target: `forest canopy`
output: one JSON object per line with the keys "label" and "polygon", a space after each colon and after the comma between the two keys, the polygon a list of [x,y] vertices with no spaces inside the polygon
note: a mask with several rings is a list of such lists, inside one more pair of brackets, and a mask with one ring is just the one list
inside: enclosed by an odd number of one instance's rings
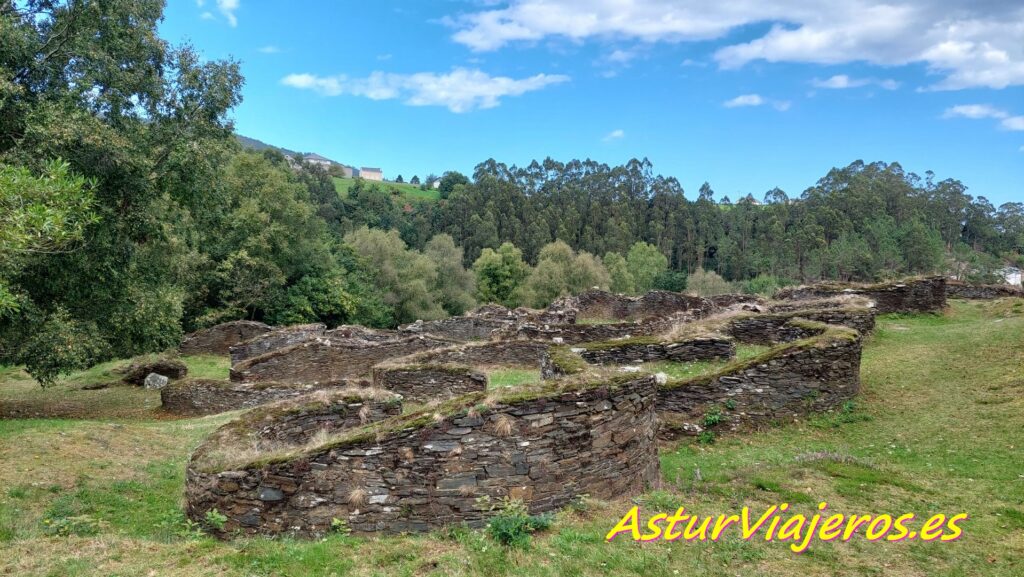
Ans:
{"label": "forest canopy", "polygon": [[732,202],[717,200],[710,183],[688,196],[675,178],[656,175],[647,159],[613,167],[590,160],[542,160],[521,168],[487,159],[469,176],[450,171],[441,178],[438,200],[409,200],[381,185],[357,180],[342,197],[323,168],[291,160],[276,150],[246,151],[236,139],[229,112],[241,103],[242,73],[234,60],[204,60],[189,46],[172,46],[158,36],[162,0],[0,1],[0,235],[0,364],[22,364],[42,384],[99,361],[176,347],[184,332],[243,317],[280,325],[313,321],[386,326],[462,313],[483,302],[540,307],[560,296],[595,286],[632,294],[655,288],[708,291],[737,290],[768,292],[783,284],[821,279],[865,280],[942,271],[988,280],[1004,264],[1024,264],[1024,204],[1017,202],[995,207],[982,196],[972,197],[960,181],[906,173],[898,163],[855,163],[832,170],[804,192],[791,195],[776,188]]}

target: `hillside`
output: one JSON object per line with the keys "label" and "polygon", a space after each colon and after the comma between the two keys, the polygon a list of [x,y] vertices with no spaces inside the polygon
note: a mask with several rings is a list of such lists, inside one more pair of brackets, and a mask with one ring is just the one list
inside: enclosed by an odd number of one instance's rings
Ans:
{"label": "hillside", "polygon": [[[393,193],[397,191],[397,194],[403,198],[410,200],[418,200],[435,201],[439,199],[438,191],[433,189],[421,190],[418,186],[405,183],[384,182],[380,183],[371,183],[367,181],[369,183],[381,187],[382,189]],[[344,198],[348,196],[349,190],[354,183],[356,179],[333,177],[335,187],[340,197]]]}
{"label": "hillside", "polygon": [[254,151],[275,150],[287,156],[294,156],[298,154],[298,152],[268,144],[256,139],[237,134],[235,136],[243,148]]}

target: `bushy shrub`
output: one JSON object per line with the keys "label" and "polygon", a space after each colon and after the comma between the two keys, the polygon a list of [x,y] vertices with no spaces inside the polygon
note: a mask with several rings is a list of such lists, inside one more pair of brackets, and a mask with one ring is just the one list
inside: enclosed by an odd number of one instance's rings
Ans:
{"label": "bushy shrub", "polygon": [[733,285],[713,271],[706,271],[702,269],[698,269],[691,274],[687,280],[687,291],[702,297],[708,297],[721,294],[728,294],[734,292]]}
{"label": "bushy shrub", "polygon": [[553,518],[550,514],[530,515],[525,504],[521,500],[505,498],[502,502],[500,512],[489,520],[486,530],[489,536],[496,541],[506,546],[521,548],[528,545],[531,533],[548,529],[553,522]]}
{"label": "bushy shrub", "polygon": [[30,334],[18,354],[18,361],[25,365],[25,370],[44,387],[56,383],[60,376],[88,368],[106,356],[109,350],[107,343],[100,338],[96,326],[92,323],[84,323],[73,319],[64,308],[59,308],[46,318],[42,324]]}

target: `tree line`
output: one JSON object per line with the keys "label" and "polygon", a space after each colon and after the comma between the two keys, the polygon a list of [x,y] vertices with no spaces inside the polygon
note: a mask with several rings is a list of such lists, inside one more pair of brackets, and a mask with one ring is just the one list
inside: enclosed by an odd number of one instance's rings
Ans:
{"label": "tree line", "polygon": [[410,200],[382,185],[357,180],[342,198],[327,171],[312,165],[293,167],[279,151],[243,151],[234,135],[229,112],[241,102],[242,73],[234,60],[204,60],[191,47],[170,45],[156,33],[163,9],[162,0],[0,0],[0,247],[0,363],[24,365],[41,384],[103,360],[176,347],[184,332],[243,317],[280,325],[307,322],[356,323],[382,327],[464,312],[483,302],[539,307],[562,295],[596,286],[630,294],[652,289],[768,292],[781,284],[825,278],[861,280],[949,269],[985,276],[1005,262],[1020,262],[1024,244],[1024,210],[1020,202],[994,207],[982,197],[972,198],[960,182],[906,174],[898,164],[858,163],[832,171],[797,197],[774,188],[761,199],[718,200],[708,184],[691,201],[674,178],[655,175],[646,159],[614,167],[590,161],[537,161],[522,169],[487,160],[467,176],[452,171],[440,177],[438,201]]}

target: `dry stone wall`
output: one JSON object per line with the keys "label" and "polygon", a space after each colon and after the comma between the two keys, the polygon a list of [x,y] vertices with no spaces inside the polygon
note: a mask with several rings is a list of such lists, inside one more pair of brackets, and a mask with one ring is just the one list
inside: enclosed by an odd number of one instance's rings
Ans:
{"label": "dry stone wall", "polygon": [[638,297],[631,297],[598,290],[591,290],[578,296],[561,299],[551,306],[557,309],[575,309],[577,319],[606,319],[633,320],[665,316],[680,312],[689,312],[698,317],[707,315],[715,309],[715,305],[707,299],[668,291],[655,290]]}
{"label": "dry stone wall", "polygon": [[238,444],[239,440],[245,445],[258,444],[299,446],[309,442],[318,435],[336,433],[399,415],[403,409],[400,397],[376,390],[347,388],[338,390],[326,389],[285,400],[266,404],[246,413],[241,417],[225,425],[211,436],[206,445],[223,449]]}
{"label": "dry stone wall", "polygon": [[859,372],[861,353],[861,339],[857,333],[848,329],[831,328],[823,334],[792,345],[785,345],[758,359],[733,365],[714,375],[667,383],[658,389],[658,412],[664,423],[662,434],[669,437],[684,433],[698,433],[708,426],[707,414],[721,415],[722,426],[733,430],[760,423],[787,420],[807,413],[834,409],[859,392]]}
{"label": "dry stone wall", "polygon": [[368,341],[360,339],[343,339],[319,338],[273,351],[238,363],[231,368],[230,375],[232,381],[245,382],[323,383],[338,383],[353,379],[369,377],[373,366],[385,360],[404,356],[428,349],[450,346],[452,342],[427,335],[417,335],[382,341]]}
{"label": "dry stone wall", "polygon": [[811,310],[742,316],[730,320],[724,329],[726,333],[742,343],[767,345],[793,341],[820,334],[825,328],[803,325],[792,321],[799,318],[820,323],[850,327],[862,334],[868,334],[874,329],[875,321],[872,309],[827,309],[825,310]]}
{"label": "dry stone wall", "polygon": [[200,379],[190,379],[170,383],[160,391],[163,409],[170,414],[185,416],[195,416],[215,414],[246,408],[250,408],[274,401],[297,397],[324,388],[323,386],[270,383],[233,383],[224,381]]}
{"label": "dry stone wall", "polygon": [[265,333],[231,347],[230,354],[232,364],[236,364],[242,361],[259,356],[268,352],[310,340],[324,335],[327,326],[323,324],[306,324],[304,325],[296,325],[282,328]]}
{"label": "dry stone wall", "polygon": [[400,327],[400,331],[416,334],[429,334],[455,341],[465,342],[485,340],[489,339],[498,331],[506,329],[515,323],[510,319],[500,319],[480,318],[469,316],[461,316],[433,321],[421,321]]}
{"label": "dry stone wall", "polygon": [[524,340],[511,340],[509,341],[491,341],[483,343],[471,343],[430,350],[383,363],[387,365],[420,364],[452,364],[479,367],[537,368],[549,345],[544,343]]}
{"label": "dry stone wall", "polygon": [[689,362],[703,360],[729,359],[735,356],[736,347],[734,342],[724,337],[706,337],[677,342],[657,342],[653,343],[631,342],[616,343],[614,341],[593,346],[584,346],[579,355],[589,363],[601,365],[623,365],[666,360],[676,362]]}
{"label": "dry stone wall", "polygon": [[231,347],[270,331],[274,328],[261,322],[243,320],[224,323],[189,334],[184,339],[179,349],[182,355],[192,355],[207,354],[212,355],[228,355]]}
{"label": "dry stone wall", "polygon": [[946,279],[941,277],[911,279],[899,282],[865,285],[852,284],[848,285],[830,283],[783,289],[776,294],[776,299],[797,300],[827,298],[842,295],[857,295],[867,297],[875,303],[874,309],[880,314],[890,313],[939,312],[946,307]]}
{"label": "dry stone wall", "polygon": [[567,390],[538,391],[536,397],[511,397],[480,410],[472,408],[484,397],[470,394],[438,419],[430,412],[389,419],[351,431],[339,439],[295,453],[246,464],[219,463],[206,457],[213,446],[203,444],[191,458],[186,475],[187,514],[199,522],[214,508],[226,516],[225,533],[318,536],[328,532],[333,518],[345,521],[357,533],[424,531],[454,524],[482,525],[492,513],[479,499],[521,498],[533,513],[557,509],[583,493],[603,500],[638,493],[659,482],[655,406],[656,384],[653,376],[642,377]]}
{"label": "dry stone wall", "polygon": [[1024,292],[1020,287],[1016,287],[1009,285],[997,285],[975,284],[958,281],[947,281],[946,288],[946,292],[947,298],[986,300],[1011,297],[1024,298]]}
{"label": "dry stone wall", "polygon": [[410,365],[412,366],[379,367],[373,368],[373,385],[378,388],[401,395],[406,401],[422,403],[456,397],[469,393],[486,391],[487,385],[487,378],[485,374],[466,366],[448,365]]}

